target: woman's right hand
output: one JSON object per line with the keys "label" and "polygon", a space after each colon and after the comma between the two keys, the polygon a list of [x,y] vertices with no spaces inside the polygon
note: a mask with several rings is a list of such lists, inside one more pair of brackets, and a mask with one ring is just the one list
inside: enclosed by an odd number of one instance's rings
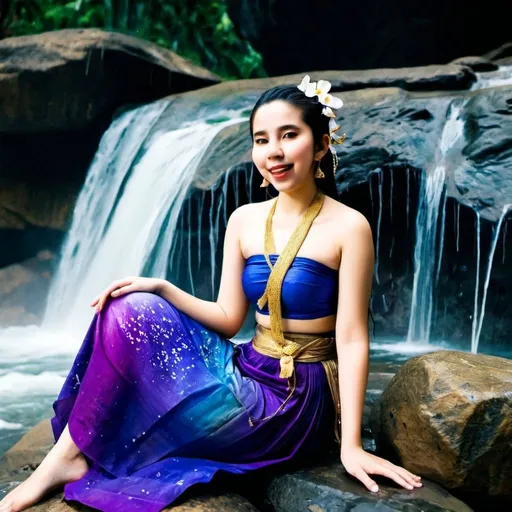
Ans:
{"label": "woman's right hand", "polygon": [[159,293],[164,281],[163,279],[138,277],[134,276],[130,276],[114,282],[110,285],[95,298],[90,305],[96,309],[96,312],[100,312],[109,298],[114,298],[133,292],[140,291],[154,293]]}

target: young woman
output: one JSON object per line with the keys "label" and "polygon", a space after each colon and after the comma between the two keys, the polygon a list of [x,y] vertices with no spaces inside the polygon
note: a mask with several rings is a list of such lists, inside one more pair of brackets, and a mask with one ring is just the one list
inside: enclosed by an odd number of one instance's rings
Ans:
{"label": "young woman", "polygon": [[[342,102],[328,94],[330,83],[323,81],[312,84],[307,76],[299,86],[278,86],[264,93],[255,105],[250,122],[253,161],[265,185],[271,184],[278,192],[277,198],[240,207],[231,215],[226,231],[221,282],[217,302],[202,301],[162,279],[130,277],[115,282],[92,301],[97,312],[62,390],[54,406],[53,428],[57,443],[33,475],[0,502],[0,511],[20,511],[39,501],[49,490],[65,484],[65,497],[102,510],[158,512],[170,504],[189,486],[210,481],[218,470],[239,474],[285,462],[305,460],[326,450],[341,428],[340,457],[347,471],[375,493],[379,488],[369,475],[382,474],[410,490],[421,485],[417,475],[363,450],[361,440],[361,421],[368,370],[369,341],[367,316],[374,262],[372,233],[362,214],[338,202],[334,177],[337,160],[330,144],[334,134],[332,109]],[[251,301],[257,303],[255,336],[248,344],[234,345],[228,340],[241,329]]]}

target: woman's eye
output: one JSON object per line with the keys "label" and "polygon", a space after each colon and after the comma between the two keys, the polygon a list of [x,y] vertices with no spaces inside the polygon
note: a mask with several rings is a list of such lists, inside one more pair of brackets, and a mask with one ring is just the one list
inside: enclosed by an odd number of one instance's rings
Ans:
{"label": "woman's eye", "polygon": [[265,140],[267,139],[260,138],[259,139],[255,139],[254,143],[257,144],[261,144],[267,141]]}
{"label": "woman's eye", "polygon": [[291,138],[293,138],[297,136],[298,135],[294,132],[288,132],[284,134],[284,137]]}

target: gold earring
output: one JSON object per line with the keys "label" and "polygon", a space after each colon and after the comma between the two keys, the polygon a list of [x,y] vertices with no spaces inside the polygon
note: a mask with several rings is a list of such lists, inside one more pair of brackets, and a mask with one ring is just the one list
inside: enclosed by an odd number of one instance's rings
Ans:
{"label": "gold earring", "polygon": [[318,162],[318,165],[316,171],[314,175],[314,177],[318,179],[322,179],[325,178],[325,174],[324,173],[321,169],[320,166],[320,162]]}
{"label": "gold earring", "polygon": [[269,182],[264,178],[260,186],[260,188],[265,188],[269,186]]}

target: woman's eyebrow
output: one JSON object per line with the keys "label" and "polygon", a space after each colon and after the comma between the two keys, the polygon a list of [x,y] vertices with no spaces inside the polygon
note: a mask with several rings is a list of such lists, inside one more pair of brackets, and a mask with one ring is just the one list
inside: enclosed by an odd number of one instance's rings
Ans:
{"label": "woman's eyebrow", "polygon": [[[298,129],[300,128],[296,125],[292,124],[288,124],[286,125],[285,125],[278,127],[277,131],[284,131],[290,129],[300,130]],[[266,134],[266,130],[262,130],[255,132],[253,135],[253,137]]]}

